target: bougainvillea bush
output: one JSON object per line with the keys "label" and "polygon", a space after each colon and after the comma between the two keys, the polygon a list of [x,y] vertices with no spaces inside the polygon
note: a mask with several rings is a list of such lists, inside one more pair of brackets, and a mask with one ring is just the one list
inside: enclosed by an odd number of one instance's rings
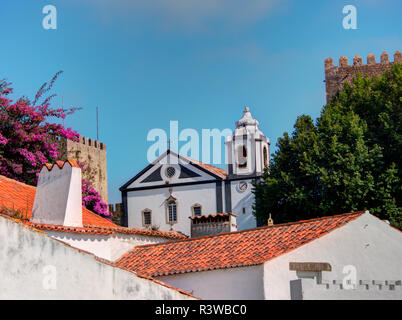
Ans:
{"label": "bougainvillea bush", "polygon": [[[61,138],[66,138],[78,142],[79,134],[70,128],[65,128],[62,124],[54,123],[49,120],[64,119],[79,108],[51,108],[50,103],[55,94],[42,98],[53,86],[61,70],[49,82],[44,84],[38,91],[32,103],[26,96],[14,101],[10,97],[13,91],[9,83],[4,80],[0,80],[0,174],[31,185],[36,185],[38,176],[43,164],[47,162],[53,162],[61,159]],[[93,188],[90,180],[83,179],[83,205],[101,215],[110,215],[107,210],[98,193]]]}
{"label": "bougainvillea bush", "polygon": [[83,205],[88,209],[95,212],[100,215],[107,217],[112,217],[112,213],[108,211],[107,205],[103,202],[101,197],[97,190],[93,186],[92,180],[94,182],[94,174],[90,166],[86,165],[86,163],[77,160],[78,165],[82,168],[82,197]]}

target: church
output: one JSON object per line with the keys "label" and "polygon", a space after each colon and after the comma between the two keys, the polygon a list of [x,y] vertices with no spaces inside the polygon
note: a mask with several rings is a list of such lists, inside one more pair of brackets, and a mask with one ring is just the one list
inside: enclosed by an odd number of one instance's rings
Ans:
{"label": "church", "polygon": [[260,179],[264,171],[264,167],[269,166],[270,141],[258,128],[259,122],[253,118],[249,108],[245,107],[242,118],[235,123],[236,127],[232,135],[225,138],[226,160],[226,170],[199,161],[173,152],[170,148],[121,187],[123,206],[124,210],[122,220],[124,226],[131,228],[144,228],[157,229],[163,231],[177,231],[189,236],[191,235],[191,223],[202,218],[221,216],[230,218],[230,227],[228,231],[243,230],[260,226],[253,213],[254,196],[252,192],[252,182]]}

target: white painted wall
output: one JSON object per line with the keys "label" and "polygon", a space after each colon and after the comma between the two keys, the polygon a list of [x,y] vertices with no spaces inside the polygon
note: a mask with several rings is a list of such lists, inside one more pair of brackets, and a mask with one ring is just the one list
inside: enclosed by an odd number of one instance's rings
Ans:
{"label": "white painted wall", "polygon": [[[232,209],[232,213],[238,215],[236,219],[237,220],[238,230],[242,230],[247,229],[254,228],[257,226],[256,219],[252,213],[252,207],[254,203],[254,196],[251,191],[252,187],[251,181],[250,179],[246,180],[235,181],[231,181],[231,191]],[[240,181],[246,181],[248,186],[245,192],[240,192],[238,186]],[[246,210],[244,215],[242,210],[244,206]]]}
{"label": "white painted wall", "polygon": [[[265,263],[264,270],[265,299],[290,299],[290,281],[299,278],[295,271],[289,271],[289,262],[326,262],[331,264],[332,272],[322,272],[323,282],[331,282],[335,280],[341,281],[347,275],[342,273],[345,265],[354,265],[357,270],[357,280],[402,280],[402,233],[391,227],[386,223],[367,213],[355,220],[312,242]],[[308,280],[303,281],[304,299],[402,299],[402,290],[398,287],[391,294],[388,289],[380,290],[375,286],[368,290],[340,290],[338,286],[330,286],[330,289],[325,289],[323,285],[316,285],[314,279]]]}
{"label": "white painted wall", "polygon": [[157,279],[176,287],[184,290],[202,299],[219,300],[260,300],[264,299],[264,291],[262,278],[264,270],[262,265],[258,266],[214,270],[210,271],[196,272],[159,277]]}
{"label": "white painted wall", "polygon": [[[70,247],[50,237],[44,233],[33,230],[24,226],[20,223],[5,217],[0,216],[0,299],[139,299],[192,299],[190,297],[170,288],[161,285],[147,279],[139,278],[134,274],[98,261],[91,255]],[[54,283],[51,279],[55,279]]]}
{"label": "white painted wall", "polygon": [[149,244],[153,244],[167,241],[168,239],[160,237],[155,237],[132,234],[120,234],[116,233],[111,235],[85,234],[57,231],[44,231],[50,236],[74,247],[91,253],[103,259],[114,261],[121,257],[122,255],[131,250],[136,246]]}
{"label": "white painted wall", "polygon": [[[192,214],[192,206],[197,203],[202,205],[202,214],[207,214],[216,213],[216,183],[206,183],[204,184],[190,185],[173,187],[172,196],[177,199],[177,216],[178,222],[172,225],[173,230],[180,231],[187,235],[191,235],[191,221],[189,218]],[[128,219],[128,228],[143,228],[142,221],[142,210],[147,209],[152,210],[152,224],[159,226],[159,230],[164,231],[170,231],[171,225],[167,223],[166,215],[165,202],[170,195],[168,187],[148,190],[132,191],[127,193]]]}

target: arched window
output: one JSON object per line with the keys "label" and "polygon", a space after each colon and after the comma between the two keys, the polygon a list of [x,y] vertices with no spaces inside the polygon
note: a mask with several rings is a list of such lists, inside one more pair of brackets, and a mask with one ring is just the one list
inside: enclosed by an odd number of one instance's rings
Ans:
{"label": "arched window", "polygon": [[177,221],[177,204],[175,200],[168,200],[167,203],[167,222],[170,223],[176,223]]}
{"label": "arched window", "polygon": [[142,216],[143,226],[146,227],[150,227],[152,224],[152,211],[149,209],[144,209],[142,212]]}
{"label": "arched window", "polygon": [[243,168],[247,167],[247,150],[246,146],[240,146],[238,149],[237,154],[238,160],[238,164],[239,168]]}
{"label": "arched window", "polygon": [[199,204],[194,204],[192,207],[192,212],[193,216],[201,216],[202,214],[202,206]]}
{"label": "arched window", "polygon": [[263,151],[263,155],[264,167],[268,165],[268,155],[267,148],[268,147],[264,146]]}

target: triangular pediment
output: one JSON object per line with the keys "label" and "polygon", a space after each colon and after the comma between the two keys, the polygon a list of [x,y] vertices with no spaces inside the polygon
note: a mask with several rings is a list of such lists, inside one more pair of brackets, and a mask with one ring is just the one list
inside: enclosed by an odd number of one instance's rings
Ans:
{"label": "triangular pediment", "polygon": [[[156,159],[156,160],[146,167],[124,185],[119,190],[154,187],[169,184],[176,184],[206,181],[223,180],[222,175],[216,174],[224,170],[208,165],[201,164],[197,161],[191,159],[177,154],[169,150]],[[210,168],[215,168],[215,171]]]}

